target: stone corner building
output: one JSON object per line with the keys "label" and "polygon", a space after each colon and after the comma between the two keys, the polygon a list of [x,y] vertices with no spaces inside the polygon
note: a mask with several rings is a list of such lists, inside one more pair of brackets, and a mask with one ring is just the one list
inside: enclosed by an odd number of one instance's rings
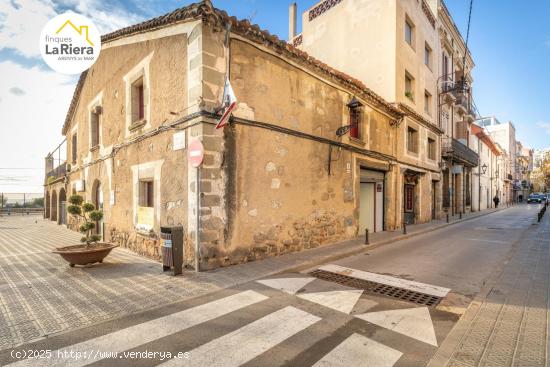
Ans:
{"label": "stone corner building", "polygon": [[[441,203],[436,201],[435,188],[439,193],[440,129],[408,102],[390,104],[358,80],[336,70],[246,21],[239,21],[203,1],[102,37],[102,52],[96,63],[80,77],[62,130],[67,146],[67,161],[55,168],[52,154],[46,158],[46,216],[70,227],[76,227],[65,214],[65,199],[76,192],[104,211],[105,215],[97,230],[107,240],[154,258],[160,257],[160,226],[181,224],[185,232],[184,256],[186,264],[194,264],[196,225],[199,221],[201,269],[206,269],[244,262],[356,237],[367,229],[373,232],[399,228],[405,219],[421,222],[440,215]],[[229,126],[216,130],[226,76],[230,78],[238,103]],[[200,200],[197,206],[197,170],[187,163],[187,147],[192,139],[201,139],[205,149],[204,163],[200,170]],[[406,134],[414,134],[415,142],[407,142]],[[407,195],[408,186],[420,195]]]}

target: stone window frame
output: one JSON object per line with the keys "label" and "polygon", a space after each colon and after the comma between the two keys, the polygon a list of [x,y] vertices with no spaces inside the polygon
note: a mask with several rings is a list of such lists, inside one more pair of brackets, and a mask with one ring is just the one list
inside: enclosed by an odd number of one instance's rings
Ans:
{"label": "stone window frame", "polygon": [[[78,124],[74,124],[76,125],[72,128],[68,134],[68,136],[70,136],[71,147],[70,152],[67,153],[70,154],[70,160],[72,167],[76,167],[78,162],[78,155],[79,157],[78,150],[78,145],[80,138],[79,140],[78,133]],[[74,152],[73,141],[73,137],[76,137],[76,152]],[[73,153],[76,153],[75,159],[73,161]]]}
{"label": "stone window frame", "polygon": [[[88,117],[88,132],[89,136],[88,138],[89,150],[93,151],[103,147],[103,137],[102,133],[103,117],[103,90],[96,95],[96,97],[87,105]],[[95,114],[98,120],[97,125],[98,123],[97,129],[98,139],[97,144],[93,144],[92,123],[92,119]]]}
{"label": "stone window frame", "polygon": [[[125,104],[126,138],[132,133],[140,129],[149,129],[151,126],[151,93],[150,70],[150,63],[154,52],[152,52],[138,62],[127,74],[122,77],[125,85]],[[134,112],[133,103],[133,89],[136,81],[140,80],[142,78],[143,86],[143,91],[144,109],[143,118],[139,120],[135,120],[133,117]]]}
{"label": "stone window frame", "polygon": [[[421,130],[419,126],[414,124],[408,123],[406,124],[405,133],[405,150],[408,155],[416,157],[419,157],[420,153],[420,146],[419,142],[420,140]],[[413,146],[411,147],[415,149],[416,150],[410,150],[409,139],[409,130],[413,130],[415,133],[416,140]]]}
{"label": "stone window frame", "polygon": [[[429,161],[435,162],[437,159],[437,153],[438,149],[437,140],[435,136],[431,134],[428,134],[426,141],[427,146],[426,149],[426,156]],[[431,157],[431,150],[433,146],[433,157]]]}

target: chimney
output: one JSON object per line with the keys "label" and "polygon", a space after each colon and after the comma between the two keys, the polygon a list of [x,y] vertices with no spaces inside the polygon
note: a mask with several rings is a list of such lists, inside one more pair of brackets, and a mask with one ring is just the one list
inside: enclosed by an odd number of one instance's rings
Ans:
{"label": "chimney", "polygon": [[45,173],[46,175],[53,170],[54,166],[54,160],[52,155],[50,154],[49,153],[45,159]]}
{"label": "chimney", "polygon": [[289,5],[289,30],[288,41],[291,41],[296,35],[296,23],[297,17],[296,19],[297,6],[296,2],[293,2],[293,3]]}

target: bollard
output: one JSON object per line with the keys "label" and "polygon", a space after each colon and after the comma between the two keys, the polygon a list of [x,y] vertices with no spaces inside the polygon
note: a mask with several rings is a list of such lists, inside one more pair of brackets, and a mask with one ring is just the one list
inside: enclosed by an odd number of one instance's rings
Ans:
{"label": "bollard", "polygon": [[407,234],[407,229],[406,225],[407,227],[407,222],[403,222],[403,234]]}
{"label": "bollard", "polygon": [[365,245],[368,245],[369,243],[369,232],[368,227],[365,231]]}
{"label": "bollard", "polygon": [[449,215],[447,212],[446,217],[446,223],[449,223]]}

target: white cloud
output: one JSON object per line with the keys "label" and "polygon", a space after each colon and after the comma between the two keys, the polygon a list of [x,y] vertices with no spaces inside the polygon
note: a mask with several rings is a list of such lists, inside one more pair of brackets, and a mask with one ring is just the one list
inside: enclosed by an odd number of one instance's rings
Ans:
{"label": "white cloud", "polygon": [[[0,117],[0,135],[1,139],[0,148],[0,167],[24,167],[39,168],[44,166],[44,156],[63,140],[61,130],[76,82],[76,77],[63,75],[37,67],[27,68],[10,61],[0,62],[0,75],[2,75],[2,83],[0,89]],[[44,170],[35,170],[28,172],[24,172],[25,182],[0,182],[0,191],[8,192],[13,191],[40,192],[44,174]],[[1,174],[12,177],[22,176],[22,171],[12,171],[2,170]],[[16,86],[26,92],[22,95],[15,95],[9,90],[10,86]]]}
{"label": "white cloud", "polygon": [[550,122],[537,122],[536,125],[540,128],[544,130],[545,130],[546,133],[550,135]]}
{"label": "white cloud", "polygon": [[13,49],[20,54],[28,58],[40,58],[40,51],[38,46],[40,34],[45,24],[61,10],[62,12],[71,10],[90,18],[98,28],[101,34],[108,33],[112,31],[141,21],[142,17],[135,14],[130,14],[123,8],[119,6],[107,5],[105,1],[95,0],[70,0],[58,1],[54,4],[51,0],[14,0],[10,1],[2,0],[0,4],[0,49]]}
{"label": "white cloud", "polygon": [[101,0],[64,0],[62,4],[66,5],[72,10],[89,18],[92,20],[99,30],[102,35],[118,29],[140,22],[144,18],[138,15],[129,13],[126,9],[112,5],[110,5],[106,2]]}
{"label": "white cloud", "polygon": [[0,50],[5,48],[14,49],[20,54],[28,58],[40,56],[39,46],[39,37],[43,27],[52,17],[56,15],[53,4],[48,0],[14,0],[12,1],[0,1]]}

